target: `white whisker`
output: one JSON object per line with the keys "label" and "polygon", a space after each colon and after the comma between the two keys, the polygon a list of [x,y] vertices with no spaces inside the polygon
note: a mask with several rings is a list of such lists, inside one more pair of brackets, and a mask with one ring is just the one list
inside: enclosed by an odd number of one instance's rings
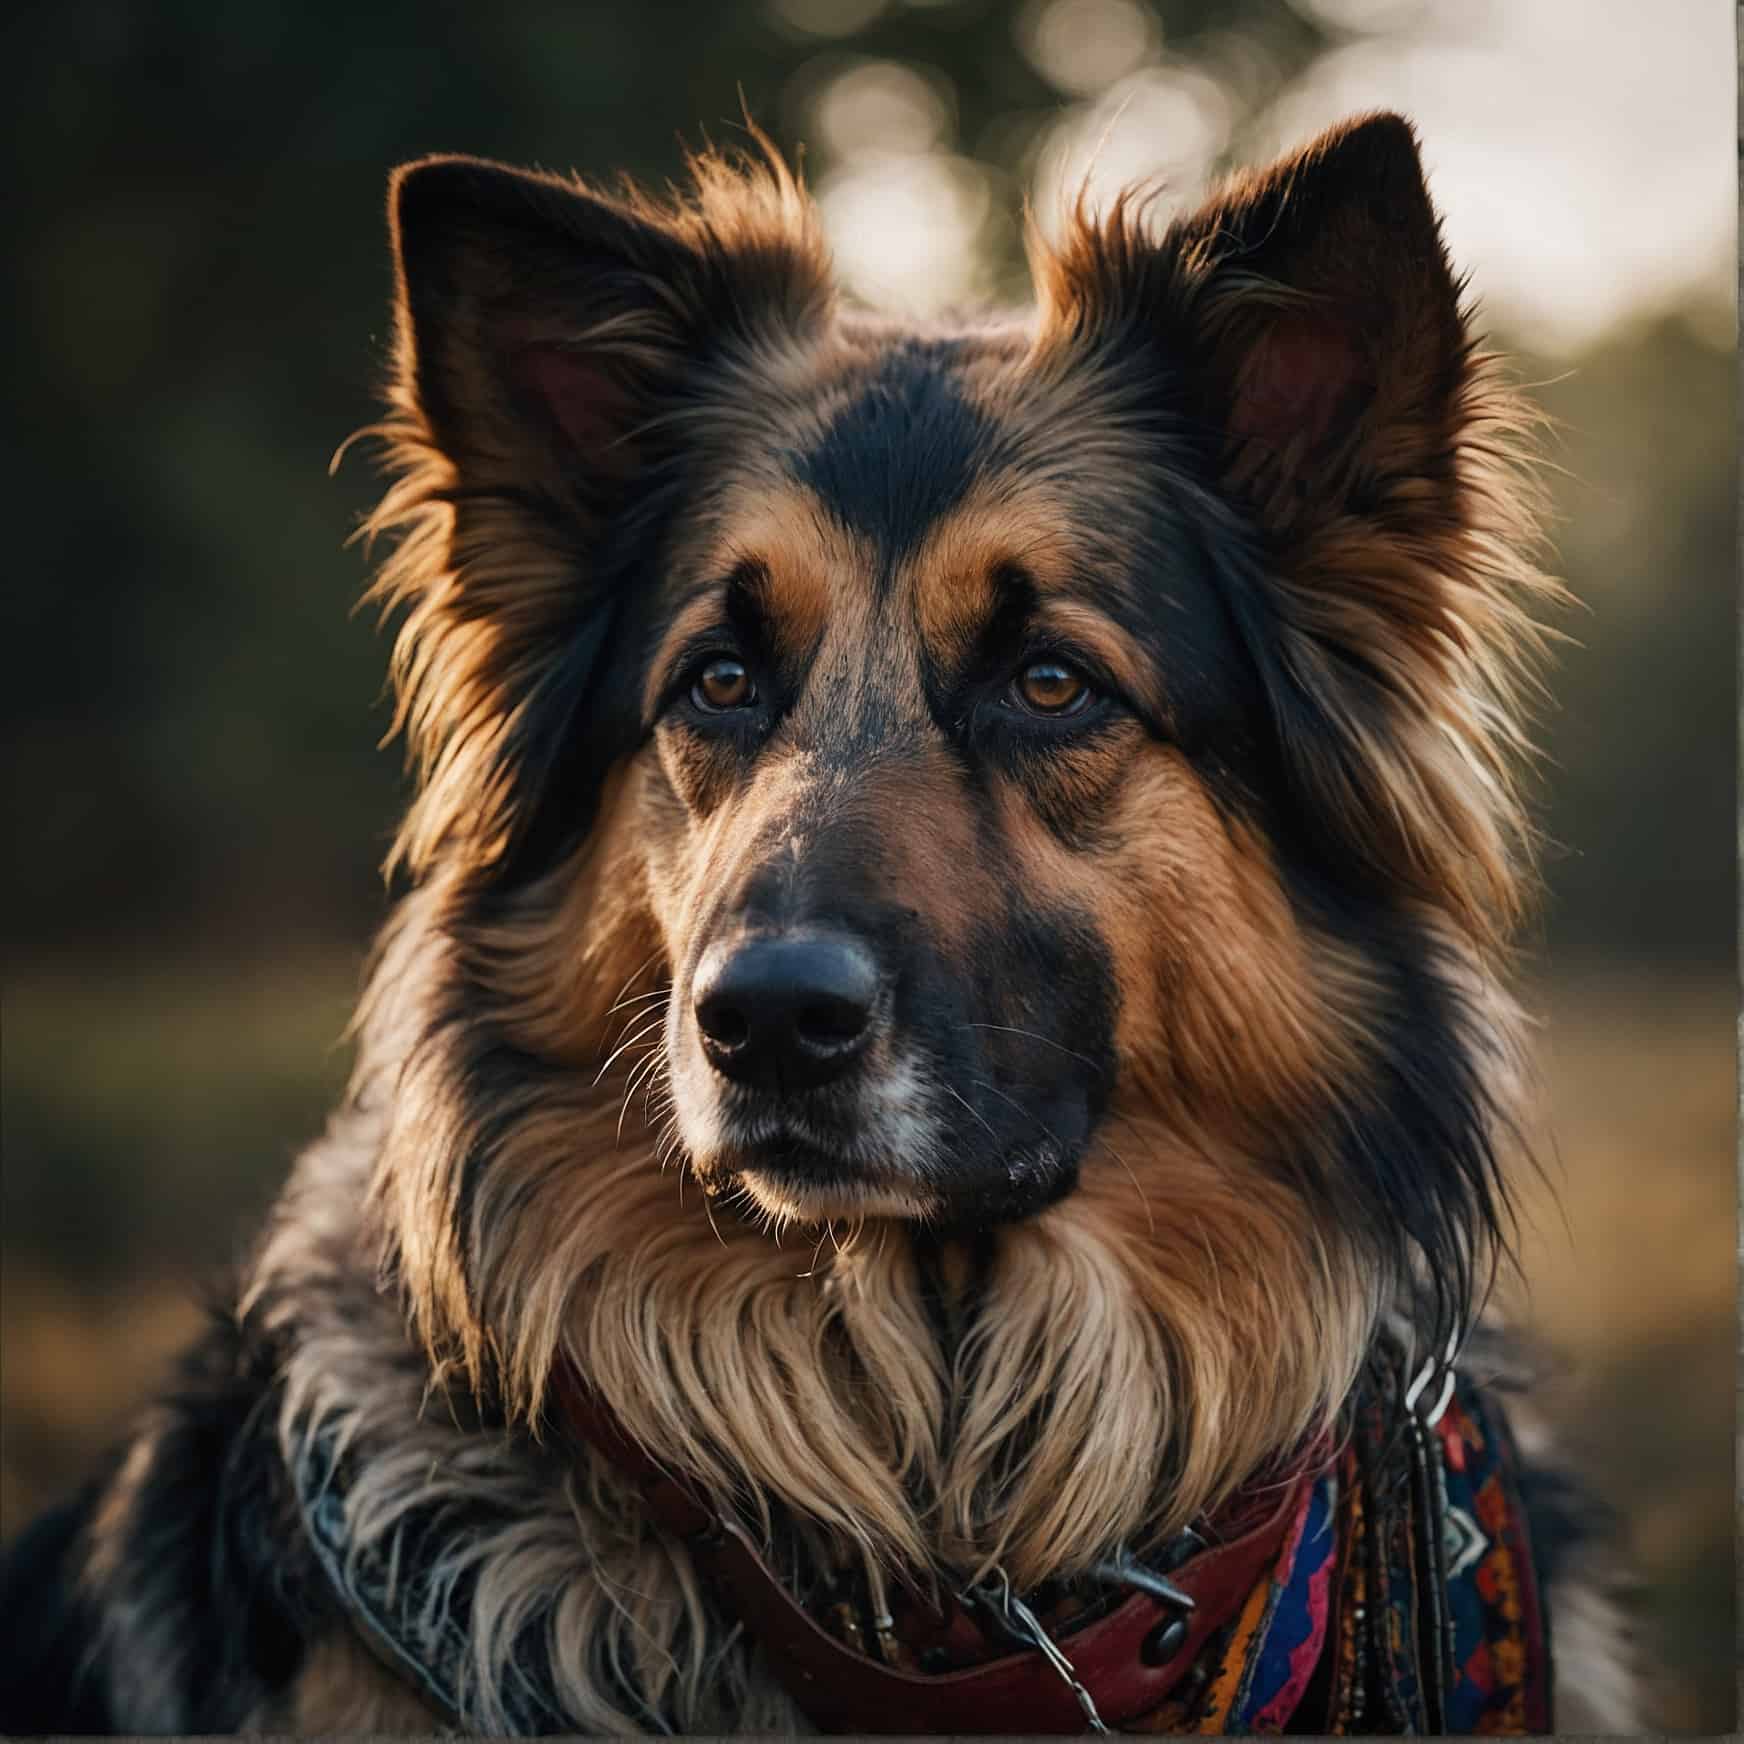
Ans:
{"label": "white whisker", "polygon": [[1099,1069],[1096,1062],[1050,1038],[1029,1030],[1007,1025],[973,1022],[966,1027],[1013,1034],[1053,1048],[1095,1070]]}
{"label": "white whisker", "polygon": [[626,1051],[664,1022],[663,1011],[645,1024],[631,1036],[616,1047],[599,1070],[592,1082],[594,1086],[598,1085],[614,1062]]}

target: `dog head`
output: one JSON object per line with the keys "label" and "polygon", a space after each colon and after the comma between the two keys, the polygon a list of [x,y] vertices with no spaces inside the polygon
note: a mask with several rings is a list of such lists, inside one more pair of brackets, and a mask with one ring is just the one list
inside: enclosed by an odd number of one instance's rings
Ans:
{"label": "dog head", "polygon": [[445,916],[457,988],[438,1023],[474,1036],[471,1072],[597,1070],[635,1124],[639,1091],[692,1172],[779,1220],[879,1216],[951,1226],[1009,1224],[1070,1195],[1087,1171],[1132,1171],[1149,1214],[1190,1226],[1203,1214],[1162,1157],[1218,1157],[1226,1182],[1280,1183],[1368,1264],[1460,1297],[1497,1211],[1494,1096],[1508,1044],[1497,974],[1522,879],[1514,665],[1533,642],[1522,495],[1504,470],[1516,416],[1475,357],[1408,126],[1382,115],[1340,129],[1152,236],[1130,203],[1031,248],[1040,304],[1032,320],[917,332],[840,309],[812,208],[781,166],[698,162],[689,192],[665,204],[459,158],[411,165],[392,188],[401,309],[391,437],[400,476],[376,523],[409,527],[380,592],[407,612],[396,654],[401,713],[421,780],[398,852]]}

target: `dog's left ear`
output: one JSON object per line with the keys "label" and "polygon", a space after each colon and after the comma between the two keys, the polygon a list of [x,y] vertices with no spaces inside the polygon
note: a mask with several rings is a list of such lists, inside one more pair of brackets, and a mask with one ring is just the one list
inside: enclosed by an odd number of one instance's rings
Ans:
{"label": "dog's left ear", "polygon": [[1470,341],[1409,123],[1385,113],[1346,123],[1270,168],[1235,179],[1199,210],[1152,238],[1127,204],[1099,223],[1079,214],[1061,248],[1036,251],[1043,319],[1037,338],[1038,365],[1090,359],[1112,396],[1178,460],[1190,457],[1254,529],[1258,586],[1232,586],[1230,597],[1268,692],[1283,764],[1294,775],[1306,831],[1342,869],[1457,914],[1475,939],[1501,935],[1519,912],[1524,824],[1510,772],[1523,747],[1516,678],[1543,642],[1528,608],[1561,595],[1534,567],[1537,498],[1522,439],[1532,420]]}
{"label": "dog's left ear", "polygon": [[1133,210],[1121,206],[1104,225],[1080,218],[1063,248],[1040,263],[1046,336],[1147,348],[1176,387],[1173,412],[1209,438],[1222,481],[1277,531],[1358,507],[1393,480],[1445,477],[1450,463],[1449,428],[1466,353],[1460,294],[1444,253],[1410,124],[1396,115],[1376,115],[1337,128],[1266,170],[1240,176],[1155,242],[1141,237]]}

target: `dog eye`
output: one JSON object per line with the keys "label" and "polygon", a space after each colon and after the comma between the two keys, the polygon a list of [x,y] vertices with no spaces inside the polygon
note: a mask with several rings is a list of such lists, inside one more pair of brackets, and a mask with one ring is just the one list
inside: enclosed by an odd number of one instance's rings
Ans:
{"label": "dog eye", "polygon": [[728,657],[712,659],[702,670],[691,688],[690,696],[694,705],[705,712],[722,712],[748,707],[757,700],[756,688],[745,666],[738,660]]}
{"label": "dog eye", "polygon": [[1010,694],[1018,706],[1033,714],[1054,718],[1075,715],[1088,705],[1093,695],[1090,685],[1080,672],[1060,660],[1044,659],[1028,664],[1012,682]]}

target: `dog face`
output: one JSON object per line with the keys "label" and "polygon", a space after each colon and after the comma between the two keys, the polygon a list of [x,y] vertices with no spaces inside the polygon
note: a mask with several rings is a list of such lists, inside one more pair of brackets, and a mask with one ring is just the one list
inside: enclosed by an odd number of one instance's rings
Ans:
{"label": "dog face", "polygon": [[[1493,1205],[1486,1062],[1471,1035],[1515,902],[1510,663],[1529,633],[1474,457],[1507,432],[1474,362],[1408,127],[1383,116],[1333,134],[1150,239],[1128,207],[1033,252],[1041,307],[1033,322],[917,334],[838,309],[810,207],[783,171],[698,163],[690,196],[663,207],[459,159],[415,165],[395,182],[402,347],[391,436],[402,474],[378,521],[412,525],[382,594],[410,607],[397,652],[402,714],[423,780],[400,846],[415,875],[450,889],[472,999],[519,1055],[548,1067],[607,1060],[620,1036],[651,1050],[672,1137],[694,1173],[779,1219],[889,1216],[954,1226],[1008,1223],[1068,1195],[1087,1169],[1128,1168],[1119,1133],[1194,1151],[1300,1191],[1306,1218],[1368,1233],[1393,1264],[1463,1275]],[[641,1027],[614,1022],[613,988],[650,985]],[[1434,1169],[1407,1166],[1430,1118],[1447,1128]]]}
{"label": "dog face", "polygon": [[1184,494],[1137,441],[1124,458],[1129,497],[1105,488],[1112,456],[1071,393],[1038,377],[1023,348],[1001,339],[918,341],[869,330],[809,365],[792,410],[751,415],[765,443],[713,483],[719,494],[669,555],[642,694],[647,747],[636,756],[637,820],[672,988],[664,1037],[677,1131],[700,1174],[730,1173],[767,1209],[813,1216],[873,1211],[954,1221],[1000,1219],[1036,1209],[1067,1188],[1132,1056],[1155,1034],[1155,987],[1204,977],[1208,950],[1260,953],[1235,788],[1217,767],[1252,738],[1238,635],[1206,569]]}

